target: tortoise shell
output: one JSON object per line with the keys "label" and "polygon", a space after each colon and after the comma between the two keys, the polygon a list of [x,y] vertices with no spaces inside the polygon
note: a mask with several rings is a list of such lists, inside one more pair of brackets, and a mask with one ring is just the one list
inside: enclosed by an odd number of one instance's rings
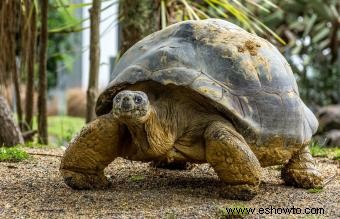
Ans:
{"label": "tortoise shell", "polygon": [[116,93],[123,89],[127,89],[129,84],[146,81],[154,81],[164,85],[171,84],[188,88],[210,99],[212,104],[230,120],[250,145],[269,147],[273,145],[285,147],[306,144],[317,129],[318,123],[314,115],[306,106],[300,98],[297,85],[292,71],[286,60],[274,46],[264,39],[248,32],[233,24],[219,19],[208,19],[197,21],[186,21],[175,24],[148,36],[137,43],[123,55],[113,71],[113,79],[106,89],[102,92],[97,101],[96,112],[98,116],[109,113],[112,107],[112,100]]}

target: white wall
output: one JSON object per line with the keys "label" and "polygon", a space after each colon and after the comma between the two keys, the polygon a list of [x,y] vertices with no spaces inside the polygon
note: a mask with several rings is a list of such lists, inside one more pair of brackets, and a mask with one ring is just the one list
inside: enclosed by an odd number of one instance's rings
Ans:
{"label": "white wall", "polygon": [[[106,7],[110,6],[110,7],[101,13],[101,19],[100,30],[101,34],[100,45],[101,49],[100,56],[99,87],[99,89],[104,89],[109,82],[110,72],[109,73],[110,68],[109,57],[116,56],[118,49],[118,0],[111,0],[102,2],[102,10]],[[87,90],[89,75],[89,50],[90,36],[90,32],[89,28],[85,30],[84,29],[82,39],[83,43],[82,66],[83,73],[82,82],[82,88]],[[89,7],[84,8],[83,13],[83,18],[89,18]],[[83,27],[90,27],[90,21],[88,20],[83,23]],[[87,3],[91,3],[91,0],[84,0],[83,2]],[[112,6],[109,5],[115,4]]]}

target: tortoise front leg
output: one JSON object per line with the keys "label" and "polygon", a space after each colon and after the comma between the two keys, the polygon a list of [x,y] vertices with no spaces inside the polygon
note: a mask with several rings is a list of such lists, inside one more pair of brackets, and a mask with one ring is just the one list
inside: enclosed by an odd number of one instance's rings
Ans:
{"label": "tortoise front leg", "polygon": [[207,162],[209,162],[219,177],[224,183],[221,196],[232,199],[249,200],[253,198],[257,193],[260,182],[261,165],[255,155],[251,150],[241,135],[239,134],[233,129],[231,124],[226,122],[214,122],[209,126],[205,132],[206,148],[206,156]]}
{"label": "tortoise front leg", "polygon": [[109,182],[103,171],[105,167],[113,161],[116,157],[120,155],[120,149],[123,143],[124,127],[116,121],[110,113],[99,117],[84,127],[78,135],[70,143],[62,158],[61,162],[60,171],[65,183],[69,186],[75,189],[81,189],[104,188],[109,186]]}

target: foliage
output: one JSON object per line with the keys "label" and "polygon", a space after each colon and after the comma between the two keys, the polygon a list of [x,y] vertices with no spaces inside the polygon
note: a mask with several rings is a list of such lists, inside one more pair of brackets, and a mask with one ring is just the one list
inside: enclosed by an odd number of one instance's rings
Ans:
{"label": "foliage", "polygon": [[0,162],[18,162],[26,159],[29,158],[29,154],[18,147],[11,147],[9,148],[5,147],[1,147],[0,150]]}
{"label": "foliage", "polygon": [[[11,17],[11,19],[1,19],[3,28],[0,29],[0,35],[1,45],[5,46],[0,54],[0,85],[2,84],[11,78],[11,72],[9,70],[14,64],[15,58],[12,57],[15,55],[21,59],[25,59],[27,46],[25,40],[28,38],[26,33],[29,26],[29,20],[32,15],[32,9],[27,7],[29,0],[22,0],[21,8],[16,4],[20,1],[8,1],[8,3],[2,2],[0,4],[0,17]],[[75,35],[70,32],[52,32],[49,34],[48,47],[47,73],[48,79],[48,88],[55,87],[57,82],[57,72],[62,68],[67,72],[71,72],[71,68],[74,61],[77,48],[76,45],[79,44],[79,36]],[[79,27],[81,23],[76,19],[75,13],[78,8],[72,7],[66,7],[70,0],[49,0],[48,29],[51,30],[62,25],[72,23],[75,28]],[[40,13],[38,1],[34,1],[37,11]],[[20,19],[16,19],[21,11],[22,13]],[[20,76],[25,79],[26,75]],[[33,62],[36,60],[29,60],[29,62]],[[12,39],[14,34],[16,38]],[[40,23],[37,21],[38,27]],[[39,44],[39,40],[35,43]],[[10,26],[12,29],[8,30]],[[63,63],[62,66],[58,64]],[[13,60],[10,62],[7,60]],[[16,43],[13,42],[15,39]],[[16,54],[13,51],[15,50]]]}
{"label": "foliage", "polygon": [[[47,70],[48,82],[48,88],[55,87],[57,84],[58,76],[58,72],[62,69],[69,73],[71,73],[73,62],[75,61],[75,57],[79,49],[76,45],[80,44],[79,36],[71,32],[63,32],[49,31],[48,50]],[[73,24],[75,28],[79,28],[80,25],[79,20],[75,16],[77,8],[71,7],[67,7],[69,0],[54,0],[49,2],[50,8],[48,18],[48,29],[52,30],[58,27],[69,23]]]}
{"label": "foliage", "polygon": [[310,150],[313,157],[327,157],[327,152],[324,147],[321,146],[316,143],[312,143],[310,146]]}
{"label": "foliage", "polygon": [[313,141],[310,145],[309,147],[312,155],[314,157],[327,157],[335,160],[339,160],[340,154],[340,148],[338,147],[325,147],[321,145],[320,145],[316,142]]}
{"label": "foliage", "polygon": [[293,68],[296,74],[300,89],[300,93],[303,99],[309,104],[318,105],[334,104],[340,102],[340,92],[338,86],[340,83],[340,62],[339,55],[340,23],[339,14],[340,2],[337,0],[295,0],[283,1],[275,0],[272,2],[280,8],[270,15],[258,11],[257,15],[259,19],[271,28],[287,42],[287,46],[280,49],[285,51],[285,55]]}
{"label": "foliage", "polygon": [[200,1],[196,0],[161,0],[161,18],[162,28],[166,27],[169,24],[184,20],[195,20],[211,18],[219,18],[231,21],[232,22],[241,26],[247,30],[253,33],[257,32],[262,33],[266,32],[270,34],[280,42],[285,45],[285,43],[278,35],[257,18],[254,11],[260,10],[268,15],[278,7],[269,0],[260,0],[256,1],[250,0],[243,1],[235,0],[204,0]]}
{"label": "foliage", "polygon": [[307,192],[310,193],[319,193],[323,191],[323,189],[321,188],[310,188],[312,189],[308,189]]}

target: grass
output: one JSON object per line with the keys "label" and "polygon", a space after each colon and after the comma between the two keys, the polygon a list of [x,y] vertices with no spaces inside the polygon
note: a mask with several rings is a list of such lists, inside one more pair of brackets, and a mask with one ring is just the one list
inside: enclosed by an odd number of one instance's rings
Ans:
{"label": "grass", "polygon": [[330,158],[334,160],[340,160],[340,148],[338,147],[326,147],[322,146],[315,142],[312,142],[310,145],[310,150],[313,157],[326,157]]}
{"label": "grass", "polygon": [[37,141],[33,141],[31,142],[27,142],[23,145],[21,146],[32,148],[42,148],[46,147],[46,145],[38,143]]}
{"label": "grass", "polygon": [[29,158],[29,154],[18,147],[17,146],[15,147],[1,147],[0,150],[0,162],[19,162],[21,161]]}
{"label": "grass", "polygon": [[335,160],[340,160],[340,148],[333,148],[334,152],[333,153],[334,155],[332,159]]}
{"label": "grass", "polygon": [[59,144],[66,143],[64,142],[69,142],[76,133],[80,131],[80,130],[85,124],[85,122],[83,118],[72,117],[66,116],[50,116],[52,117],[48,117],[48,130],[49,136],[56,139]]}
{"label": "grass", "polygon": [[[50,145],[58,145],[56,146],[64,145],[71,140],[74,135],[79,132],[81,128],[85,125],[85,120],[82,118],[73,117],[67,116],[49,116],[48,119],[48,133],[49,137]],[[27,144],[25,144],[29,147],[44,147],[44,145],[41,145],[34,141]],[[34,119],[33,129],[37,129],[36,119]]]}
{"label": "grass", "polygon": [[319,193],[323,191],[323,189],[321,188],[310,188],[312,189],[308,189],[307,192],[310,193]]}
{"label": "grass", "polygon": [[312,142],[310,146],[310,150],[313,157],[327,157],[327,150],[325,148],[318,144],[314,142]]}
{"label": "grass", "polygon": [[[58,146],[63,145],[70,141],[75,134],[80,131],[80,129],[85,125],[85,120],[81,118],[72,117],[66,116],[49,116],[48,119],[48,131],[50,144],[47,146]],[[46,147],[46,145],[39,144],[36,140],[31,142],[25,143],[25,145],[20,145],[13,147],[0,147],[0,162],[18,162],[29,158],[29,154],[20,148],[22,146],[33,148],[39,148]],[[33,125],[33,129],[37,129],[37,125],[36,122]]]}
{"label": "grass", "polygon": [[142,181],[146,178],[145,177],[140,175],[132,175],[131,177],[130,175],[130,179],[129,177],[130,181],[132,181],[137,182]]}

